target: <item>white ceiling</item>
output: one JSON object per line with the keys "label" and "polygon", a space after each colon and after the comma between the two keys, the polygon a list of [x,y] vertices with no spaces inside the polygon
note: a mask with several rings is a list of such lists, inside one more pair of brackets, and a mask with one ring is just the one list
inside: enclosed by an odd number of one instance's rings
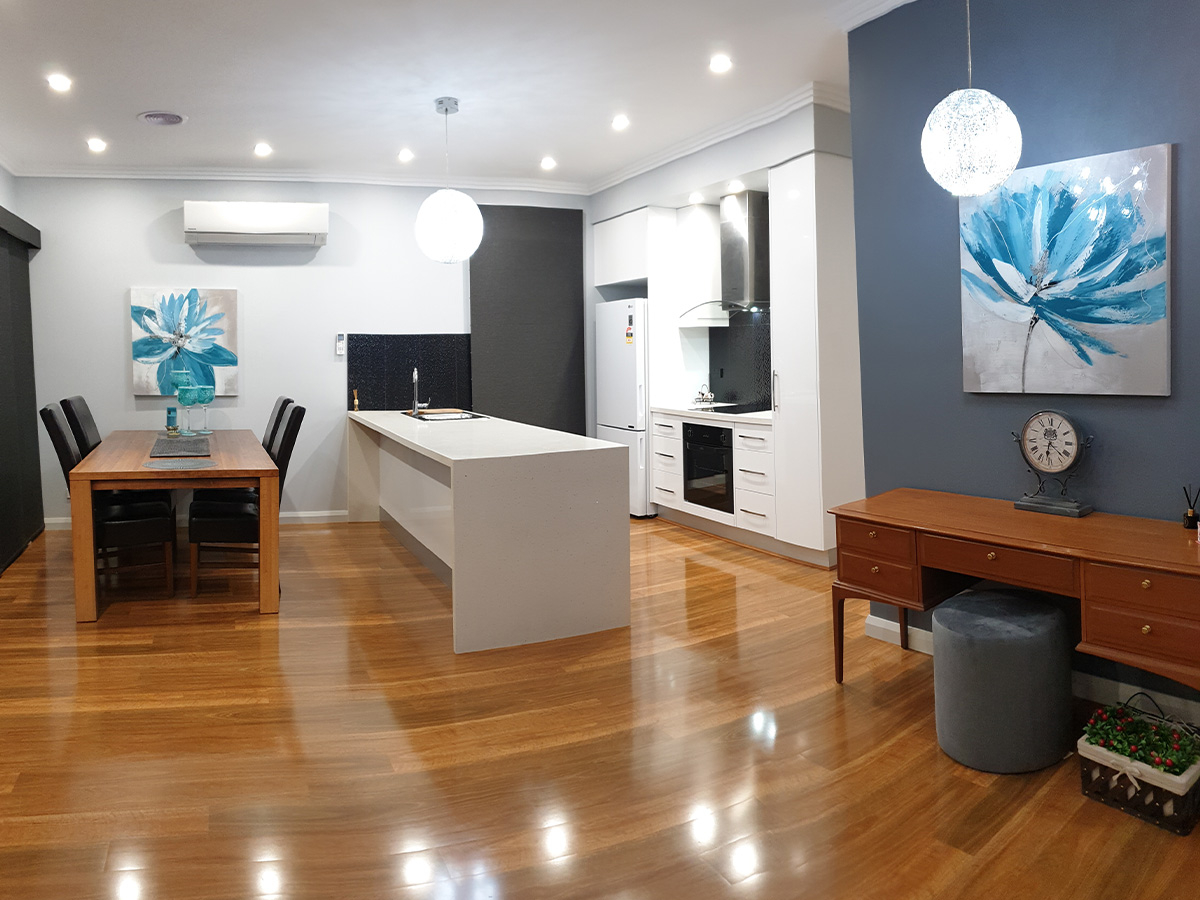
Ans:
{"label": "white ceiling", "polygon": [[[462,111],[448,120],[451,182],[460,187],[506,187],[588,193],[796,108],[813,96],[835,107],[848,104],[846,30],[909,0],[372,0],[0,0],[0,164],[16,175],[261,178],[439,185],[444,176],[443,119],[433,111],[434,97],[459,96]],[[148,126],[135,117],[148,109],[186,114],[187,123],[171,128]],[[715,52],[727,52],[735,68],[721,77],[707,70],[708,58]],[[53,93],[44,79],[59,70],[75,80],[68,94]],[[276,153],[263,160],[251,154],[256,141],[269,141]],[[92,154],[84,142],[95,135],[109,142],[105,154]],[[618,134],[609,124],[617,112],[628,114],[632,126]],[[560,162],[549,174],[538,167],[546,154]],[[396,160],[402,146],[417,153],[408,165]]]}

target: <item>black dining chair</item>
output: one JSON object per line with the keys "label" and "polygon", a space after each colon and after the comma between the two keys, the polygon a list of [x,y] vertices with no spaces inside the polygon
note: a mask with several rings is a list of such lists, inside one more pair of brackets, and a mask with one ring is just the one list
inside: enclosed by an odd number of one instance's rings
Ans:
{"label": "black dining chair", "polygon": [[[93,495],[93,553],[98,584],[102,575],[126,570],[158,566],[158,562],[133,564],[121,562],[121,552],[137,547],[159,544],[162,548],[167,594],[174,595],[175,509],[170,502],[144,496],[153,492],[127,491],[95,491]],[[47,404],[39,413],[53,445],[70,492],[70,471],[81,462],[82,458],[66,419],[57,404]]]}
{"label": "black dining chair", "polygon": [[[188,535],[190,550],[190,591],[192,597],[197,597],[202,548],[224,552],[258,554],[260,511],[257,493],[251,501],[193,500],[189,508]],[[268,450],[279,471],[279,489],[281,497],[294,446],[306,411],[304,407],[293,404],[285,407],[272,445]],[[212,567],[224,569],[257,568],[258,561],[235,566],[227,563]]]}
{"label": "black dining chair", "polygon": [[[78,395],[60,400],[62,412],[81,456],[86,458],[102,441],[98,427],[86,401],[82,396]],[[161,489],[147,489],[145,490],[126,490],[110,492],[115,499],[123,499],[130,502],[140,502],[159,501],[174,505],[171,491]]]}
{"label": "black dining chair", "polygon": [[[258,488],[247,487],[243,488],[204,488],[194,490],[193,502],[199,501],[206,502],[213,501],[243,503],[258,503]],[[262,442],[264,448],[271,454],[271,448],[278,434],[285,410],[294,403],[293,399],[282,395],[277,398],[270,414]]]}

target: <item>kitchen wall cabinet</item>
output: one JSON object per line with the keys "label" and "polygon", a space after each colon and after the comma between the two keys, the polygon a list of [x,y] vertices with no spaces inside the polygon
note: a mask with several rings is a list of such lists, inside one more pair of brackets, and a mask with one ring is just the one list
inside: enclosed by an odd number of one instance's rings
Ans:
{"label": "kitchen wall cabinet", "polygon": [[781,541],[809,548],[827,551],[837,545],[833,519],[824,511],[835,505],[860,498],[865,494],[851,171],[850,159],[815,151],[770,170],[771,329],[773,398],[773,437],[776,458],[775,485],[776,536]]}
{"label": "kitchen wall cabinet", "polygon": [[595,224],[593,231],[594,285],[600,286],[646,280],[649,276],[649,222],[651,211],[648,206]]}

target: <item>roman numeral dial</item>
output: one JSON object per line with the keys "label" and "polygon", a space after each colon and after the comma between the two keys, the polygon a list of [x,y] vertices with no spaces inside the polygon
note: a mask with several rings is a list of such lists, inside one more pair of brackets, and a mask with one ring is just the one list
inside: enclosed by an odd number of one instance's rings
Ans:
{"label": "roman numeral dial", "polygon": [[1028,419],[1019,435],[1019,443],[1024,457],[1031,468],[1046,474],[1061,474],[1073,467],[1079,460],[1081,446],[1076,428],[1069,418],[1062,413],[1042,410]]}

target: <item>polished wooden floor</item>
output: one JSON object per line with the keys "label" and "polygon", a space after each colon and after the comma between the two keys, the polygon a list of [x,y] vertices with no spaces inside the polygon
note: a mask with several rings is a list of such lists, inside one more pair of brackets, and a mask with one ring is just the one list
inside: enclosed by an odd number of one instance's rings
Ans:
{"label": "polished wooden floor", "polygon": [[[743,898],[1188,898],[1200,896],[1200,837],[1179,838],[1081,797],[1076,759],[1028,776],[991,776],[958,766],[935,743],[931,659],[862,636],[862,604],[850,604],[844,686],[832,682],[829,574],[656,521],[632,522],[633,627],[559,642],[457,656],[452,653],[448,591],[376,525],[284,527],[280,543],[283,599],[279,616],[258,616],[253,572],[205,576],[196,601],[188,601],[181,553],[178,597],[163,600],[155,573],[105,594],[98,623],[75,624],[68,533],[44,534],[0,579],[0,897],[120,900],[215,898]],[[572,600],[572,572],[560,571],[563,600]]]}

